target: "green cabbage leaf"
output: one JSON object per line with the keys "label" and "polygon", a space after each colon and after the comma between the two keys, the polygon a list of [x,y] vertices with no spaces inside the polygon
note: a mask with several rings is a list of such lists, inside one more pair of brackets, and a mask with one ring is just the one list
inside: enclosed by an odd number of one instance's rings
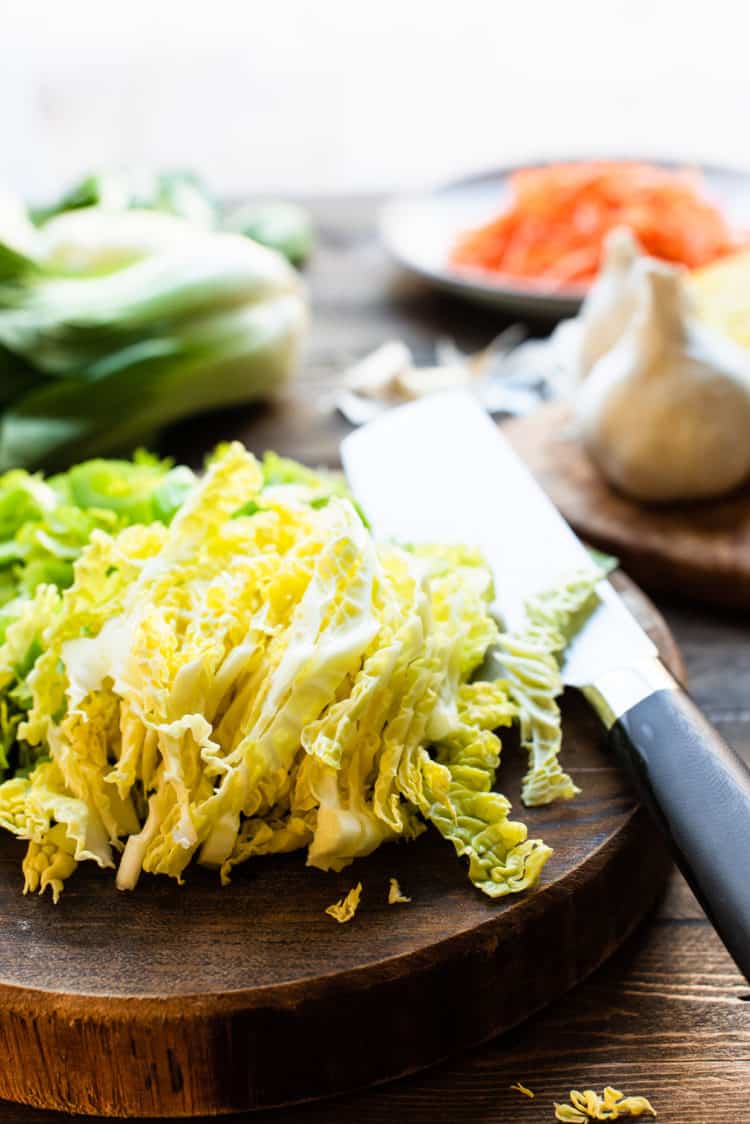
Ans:
{"label": "green cabbage leaf", "polygon": [[[304,468],[269,453],[261,463],[236,442],[217,449],[201,478],[144,455],[131,462],[90,461],[49,480],[19,472],[0,479],[0,525],[7,533],[9,590],[0,656],[0,751],[9,777],[0,786],[0,825],[29,843],[23,870],[27,890],[50,889],[55,899],[82,860],[113,870],[119,889],[133,889],[144,872],[183,880],[192,861],[216,869],[223,882],[249,857],[305,849],[309,866],[338,871],[387,842],[413,839],[432,826],[467,862],[470,881],[493,899],[533,886],[551,850],[512,815],[511,801],[496,788],[504,731],[517,724],[531,759],[523,796],[529,804],[572,795],[576,788],[560,767],[559,656],[591,599],[598,572],[576,578],[528,605],[526,629],[512,637],[502,633],[491,611],[494,594],[491,572],[480,553],[467,547],[378,543],[338,477]],[[503,675],[487,678],[488,652],[501,660]],[[3,507],[3,489],[16,500]]]}

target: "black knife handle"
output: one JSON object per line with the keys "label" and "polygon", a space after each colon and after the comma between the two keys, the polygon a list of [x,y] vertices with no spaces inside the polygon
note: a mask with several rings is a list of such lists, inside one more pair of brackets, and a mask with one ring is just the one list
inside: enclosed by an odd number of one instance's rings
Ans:
{"label": "black knife handle", "polygon": [[723,741],[681,689],[656,691],[622,714],[610,729],[610,743],[635,785],[641,800],[651,809],[666,834],[678,864],[723,941],[746,978],[750,981],[750,771]]}

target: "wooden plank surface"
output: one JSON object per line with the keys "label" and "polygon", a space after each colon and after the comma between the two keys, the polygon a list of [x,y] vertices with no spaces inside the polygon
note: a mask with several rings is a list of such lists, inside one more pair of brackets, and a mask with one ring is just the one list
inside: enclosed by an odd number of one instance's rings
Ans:
{"label": "wooden plank surface", "polygon": [[[419,1124],[498,1124],[509,1120],[535,1122],[552,1120],[552,1101],[564,1099],[568,1089],[609,1085],[650,1096],[665,1124],[723,1124],[745,1120],[750,1082],[750,986],[741,978],[682,880],[676,874],[656,911],[620,951],[581,986],[513,1032],[427,1072],[346,1098],[253,1116],[254,1124],[388,1124],[405,1120]],[[317,206],[321,245],[309,275],[315,316],[303,374],[284,407],[206,420],[197,441],[195,428],[184,427],[167,442],[172,452],[195,459],[198,446],[233,430],[257,450],[272,447],[320,464],[333,461],[335,442],[348,427],[329,410],[337,373],[343,363],[393,335],[404,336],[421,359],[430,359],[435,334],[446,331],[467,346],[480,346],[504,325],[496,316],[451,302],[392,270],[379,250],[373,227],[373,200],[332,200]],[[750,651],[745,623],[729,616],[664,602],[662,608],[682,647],[693,696],[731,744],[750,760]],[[56,1119],[50,1114],[4,1104],[0,1110],[2,1124],[39,1124]],[[529,1101],[508,1087],[520,1079],[538,1094]]]}

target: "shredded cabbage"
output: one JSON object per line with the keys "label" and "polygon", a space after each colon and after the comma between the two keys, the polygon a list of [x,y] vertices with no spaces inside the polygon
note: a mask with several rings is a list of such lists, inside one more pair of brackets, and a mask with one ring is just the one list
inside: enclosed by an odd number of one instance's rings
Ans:
{"label": "shredded cabbage", "polygon": [[[536,803],[576,791],[556,760],[560,744],[559,679],[556,658],[600,575],[582,577],[529,606],[525,634],[503,637],[491,613],[492,577],[482,555],[467,548],[378,544],[339,479],[269,455],[261,464],[237,443],[218,449],[201,479],[147,457],[132,463],[95,461],[48,481],[15,473],[0,479],[0,527],[3,489],[20,490],[26,513],[7,529],[8,543],[33,541],[34,551],[11,562],[12,609],[0,650],[0,746],[12,774],[0,787],[0,824],[29,843],[24,869],[26,890],[50,888],[55,899],[81,860],[116,869],[117,886],[132,889],[143,871],[182,880],[192,860],[217,869],[223,882],[250,856],[306,849],[308,865],[336,872],[387,841],[416,838],[430,823],[466,858],[471,882],[493,898],[533,885],[551,850],[511,816],[511,802],[494,788],[501,752],[498,730],[517,722],[532,758],[523,798]],[[65,573],[51,565],[48,540],[58,511],[72,511],[91,521],[69,540]],[[497,647],[505,669],[503,678],[481,679],[486,655]],[[42,561],[42,575],[29,581],[29,566]]]}
{"label": "shredded cabbage", "polygon": [[75,563],[86,546],[97,541],[98,532],[107,532],[104,542],[127,526],[169,522],[195,484],[195,476],[186,466],[176,466],[140,451],[132,461],[90,461],[77,465],[67,473],[47,478],[14,469],[0,477],[0,771],[27,769],[48,750],[42,745],[32,746],[19,735],[19,728],[32,702],[27,678],[42,652],[42,635],[60,613],[60,591],[72,585]]}
{"label": "shredded cabbage", "polygon": [[412,899],[408,896],[404,894],[397,878],[393,877],[389,878],[388,903],[389,905],[410,903]]}
{"label": "shredded cabbage", "polygon": [[527,628],[520,634],[503,635],[499,641],[499,655],[507,680],[509,694],[516,706],[520,724],[522,744],[529,752],[529,767],[523,782],[522,799],[527,806],[544,805],[556,799],[571,799],[580,791],[561,766],[559,760],[562,736],[559,712],[556,699],[563,691],[558,659],[584,617],[597,601],[591,571],[574,575],[565,585],[541,594],[526,605]]}
{"label": "shredded cabbage", "polygon": [[339,923],[345,923],[352,920],[359,906],[362,889],[362,882],[358,883],[341,899],[327,908],[325,912],[332,917]]}

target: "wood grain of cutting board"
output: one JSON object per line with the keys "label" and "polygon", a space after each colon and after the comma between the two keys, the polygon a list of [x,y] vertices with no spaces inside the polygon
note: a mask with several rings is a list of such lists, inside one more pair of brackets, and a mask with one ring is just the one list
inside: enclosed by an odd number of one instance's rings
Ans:
{"label": "wood grain of cutting board", "polygon": [[[574,801],[524,811],[518,798],[524,762],[518,749],[506,744],[498,782],[533,832],[556,848],[536,891],[493,902],[472,887],[452,848],[431,830],[410,845],[387,845],[338,875],[305,868],[302,853],[252,860],[236,871],[231,886],[222,889],[214,873],[190,869],[183,888],[166,878],[144,877],[132,893],[117,892],[112,875],[84,862],[68,883],[58,907],[47,897],[21,895],[23,845],[3,835],[0,851],[0,1098],[77,1113],[149,1116],[178,1116],[237,1111],[325,1096],[411,1072],[513,1026],[569,989],[619,946],[655,901],[670,865],[651,819],[634,801],[620,772],[602,749],[602,732],[583,699],[572,692],[563,699],[564,763],[583,791]],[[683,667],[668,629],[651,604],[623,577],[616,582],[678,677]],[[362,904],[352,923],[339,925],[323,911],[359,880],[363,885]],[[388,906],[389,878],[396,876],[411,903]]]}
{"label": "wood grain of cutting board", "polygon": [[750,487],[718,500],[660,506],[640,504],[614,491],[591,461],[580,443],[572,437],[568,409],[563,403],[551,403],[527,417],[507,422],[503,429],[568,522],[591,544],[616,555],[624,569],[647,590],[734,608],[750,609]]}

